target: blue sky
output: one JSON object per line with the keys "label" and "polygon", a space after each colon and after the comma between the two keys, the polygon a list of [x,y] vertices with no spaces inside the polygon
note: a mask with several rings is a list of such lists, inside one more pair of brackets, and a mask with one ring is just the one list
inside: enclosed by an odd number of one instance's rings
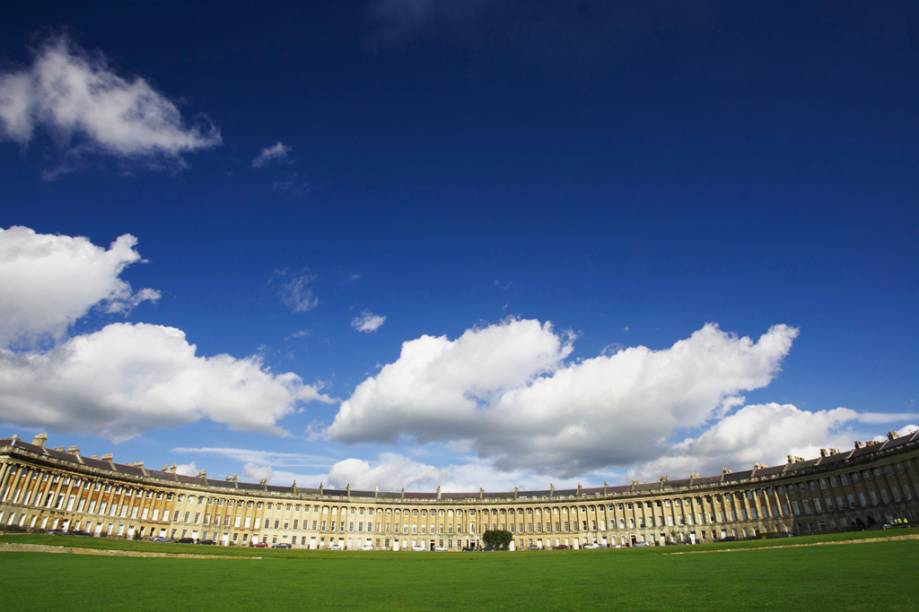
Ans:
{"label": "blue sky", "polygon": [[[30,389],[30,402],[59,402],[45,421],[17,404],[15,384],[0,387],[0,419],[11,434],[51,429],[52,441],[153,464],[182,463],[213,473],[419,486],[597,481],[749,464],[893,430],[918,422],[919,260],[918,10],[908,2],[841,7],[826,3],[765,3],[758,7],[721,3],[549,3],[380,0],[297,7],[113,5],[93,13],[65,4],[39,3],[13,8],[0,27],[0,74],[36,76],[43,51],[66,42],[61,56],[133,84],[139,77],[178,117],[126,139],[119,123],[64,125],[38,86],[33,86],[30,136],[15,135],[0,85],[0,227],[25,226],[39,235],[83,236],[102,250],[124,233],[136,236],[140,258],[114,276],[160,296],[118,313],[105,312],[110,294],[76,308],[65,328],[29,329],[5,349],[9,368],[118,322],[180,329],[201,356],[259,357],[261,372],[296,374],[327,401],[283,401],[274,423],[286,436],[216,418],[193,407],[179,420],[155,416],[129,440],[100,433],[79,408]],[[479,338],[489,354],[516,356],[529,339],[512,322],[539,321],[533,342],[558,341],[544,361],[522,363],[519,375],[484,384],[494,370],[447,377],[483,363],[481,353],[458,358],[390,382],[358,402],[355,391],[388,364],[399,364],[401,344],[429,335],[455,339],[493,329],[500,338]],[[562,440],[558,416],[578,399],[538,386],[595,357],[642,345],[662,354],[655,366],[628,352],[597,379],[589,417],[561,420],[582,427]],[[723,356],[700,340],[702,371],[678,371],[665,351],[715,322],[725,334]],[[779,323],[794,328],[787,349],[747,360],[734,352],[740,337],[758,338]],[[12,279],[29,264],[10,259],[0,301],[25,309]],[[612,398],[632,358],[648,371],[621,399]],[[591,430],[608,433],[610,447],[640,439],[644,451],[608,452],[586,437]],[[654,432],[637,427],[649,397],[663,397]],[[336,437],[326,430],[347,401],[361,411]],[[130,416],[138,404],[90,394],[89,402],[112,402],[108,415]],[[298,457],[186,451],[205,447],[287,452]],[[381,327],[362,334],[351,323],[365,312],[386,317]],[[714,366],[726,358],[751,367],[733,382]],[[278,142],[287,153],[254,165],[260,153]],[[35,389],[54,383],[50,365],[33,379]],[[399,439],[386,439],[370,422],[393,425]],[[702,399],[689,392],[696,380],[712,384]],[[757,423],[786,423],[752,438]],[[509,400],[518,391],[535,394],[528,403]],[[264,403],[257,399],[237,410],[260,412]],[[583,447],[553,459],[553,447]],[[477,407],[462,419],[464,400]]]}

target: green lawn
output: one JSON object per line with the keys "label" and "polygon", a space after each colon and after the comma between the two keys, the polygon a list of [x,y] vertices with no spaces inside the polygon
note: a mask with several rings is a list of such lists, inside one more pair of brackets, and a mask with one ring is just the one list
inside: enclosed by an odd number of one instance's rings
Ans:
{"label": "green lawn", "polygon": [[[35,553],[0,553],[0,596],[4,609],[252,609],[269,607],[273,609],[482,610],[542,610],[603,608],[644,609],[919,609],[919,540],[881,543],[684,555],[668,555],[685,547],[664,549],[462,554],[410,553],[329,553],[260,550],[266,558],[249,561],[102,557]],[[90,540],[85,543],[107,548],[132,546],[188,552],[199,547]],[[3,536],[0,540],[46,543],[46,536]],[[69,545],[76,538],[48,537],[51,543]],[[804,537],[766,543],[804,543]],[[729,543],[734,547],[759,543]],[[236,555],[251,552],[232,548]],[[871,531],[867,536],[889,535]]]}

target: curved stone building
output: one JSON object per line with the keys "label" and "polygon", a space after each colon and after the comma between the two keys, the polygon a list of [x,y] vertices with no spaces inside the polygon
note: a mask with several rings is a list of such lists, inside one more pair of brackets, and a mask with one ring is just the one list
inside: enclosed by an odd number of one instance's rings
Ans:
{"label": "curved stone building", "polygon": [[202,472],[196,478],[175,473],[175,467],[153,470],[140,463],[120,464],[108,454],[100,458],[82,456],[76,447],[48,449],[44,434],[27,443],[15,437],[0,440],[0,529],[10,527],[85,532],[98,536],[188,538],[216,541],[220,546],[286,543],[299,548],[358,550],[460,549],[480,542],[481,534],[490,528],[512,531],[516,548],[546,548],[564,544],[572,547],[711,542],[726,538],[748,539],[767,534],[802,534],[875,526],[896,518],[919,519],[919,432],[900,437],[892,433],[882,442],[857,443],[849,451],[825,450],[816,458],[806,460],[789,456],[787,464],[771,467],[756,465],[751,470],[648,483],[563,490],[452,493],[394,492],[288,487],[239,482],[237,478],[212,479]]}

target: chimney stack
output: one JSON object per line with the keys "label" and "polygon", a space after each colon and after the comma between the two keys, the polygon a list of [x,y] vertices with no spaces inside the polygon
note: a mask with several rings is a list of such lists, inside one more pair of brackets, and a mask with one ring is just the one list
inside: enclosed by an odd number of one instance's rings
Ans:
{"label": "chimney stack", "polygon": [[48,437],[47,433],[40,433],[33,437],[32,444],[43,448],[45,447]]}

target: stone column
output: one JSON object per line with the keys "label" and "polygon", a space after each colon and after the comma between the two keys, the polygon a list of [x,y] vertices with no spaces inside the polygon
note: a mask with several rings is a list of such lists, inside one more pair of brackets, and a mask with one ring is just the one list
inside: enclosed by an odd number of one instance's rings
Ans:
{"label": "stone column", "polygon": [[23,465],[16,466],[10,466],[10,472],[15,467],[19,467],[9,480],[8,488],[2,501],[12,504],[15,503],[17,489],[19,488],[24,473],[29,470]]}

